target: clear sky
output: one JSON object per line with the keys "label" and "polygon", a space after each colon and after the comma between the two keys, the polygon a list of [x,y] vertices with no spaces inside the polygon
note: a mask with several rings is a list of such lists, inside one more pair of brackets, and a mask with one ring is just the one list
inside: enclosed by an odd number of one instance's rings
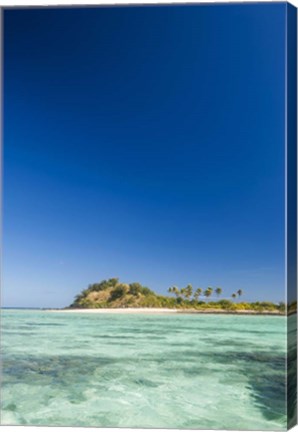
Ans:
{"label": "clear sky", "polygon": [[3,306],[61,307],[71,303],[75,295],[90,283],[117,276],[125,282],[138,281],[161,294],[174,284],[182,287],[189,283],[195,287],[220,286],[228,298],[236,289],[243,288],[247,300],[284,300],[284,160],[285,3],[260,4],[181,6],[5,10],[4,15],[4,191]]}

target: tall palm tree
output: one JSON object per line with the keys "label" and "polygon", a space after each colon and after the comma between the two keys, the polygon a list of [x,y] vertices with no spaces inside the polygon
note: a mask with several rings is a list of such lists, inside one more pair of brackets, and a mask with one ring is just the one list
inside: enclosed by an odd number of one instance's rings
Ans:
{"label": "tall palm tree", "polygon": [[208,298],[212,295],[213,289],[210,287],[209,287],[204,291],[204,295],[207,299]]}
{"label": "tall palm tree", "polygon": [[193,296],[196,301],[198,300],[201,295],[203,291],[202,288],[197,288],[197,290],[195,291]]}
{"label": "tall palm tree", "polygon": [[218,297],[222,294],[222,290],[219,286],[218,288],[216,288],[215,292]]}
{"label": "tall palm tree", "polygon": [[192,295],[193,291],[193,288],[191,284],[188,284],[186,288],[185,289],[185,297],[189,300]]}
{"label": "tall palm tree", "polygon": [[243,294],[243,290],[239,289],[237,292],[237,293],[240,298]]}
{"label": "tall palm tree", "polygon": [[169,293],[173,293],[173,287],[169,287],[168,290]]}
{"label": "tall palm tree", "polygon": [[179,296],[180,292],[179,288],[175,286],[172,288],[172,292],[176,295],[177,298]]}
{"label": "tall palm tree", "polygon": [[187,295],[186,288],[182,288],[180,291],[180,295],[181,297],[186,299]]}

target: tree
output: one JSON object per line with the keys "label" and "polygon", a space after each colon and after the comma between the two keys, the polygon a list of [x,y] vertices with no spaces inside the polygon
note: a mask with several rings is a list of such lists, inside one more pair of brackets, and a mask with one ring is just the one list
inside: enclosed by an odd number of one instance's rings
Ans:
{"label": "tree", "polygon": [[129,293],[136,296],[137,295],[141,292],[142,286],[141,284],[137,282],[132,282],[134,283],[129,284]]}
{"label": "tree", "polygon": [[185,297],[189,300],[192,295],[193,291],[193,288],[191,284],[188,284],[186,288],[184,289],[185,293]]}
{"label": "tree", "polygon": [[222,294],[222,290],[219,286],[218,288],[216,288],[215,292],[218,297]]}
{"label": "tree", "polygon": [[237,293],[239,297],[243,295],[243,292],[240,288],[237,292]]}
{"label": "tree", "polygon": [[178,287],[174,286],[170,288],[169,287],[169,292],[173,293],[173,295],[174,293],[176,297],[179,297],[180,292]]}
{"label": "tree", "polygon": [[117,286],[118,282],[119,282],[119,278],[111,278],[107,281],[109,285],[113,287]]}
{"label": "tree", "polygon": [[182,288],[180,291],[180,295],[183,299],[185,296],[185,299],[187,294],[186,293],[186,288]]}
{"label": "tree", "polygon": [[223,299],[218,302],[220,306],[224,309],[229,309],[233,303],[229,300],[225,299]]}
{"label": "tree", "polygon": [[154,294],[148,287],[142,286],[141,288],[141,292],[140,290],[141,294],[142,294],[146,296],[153,294]]}
{"label": "tree", "polygon": [[279,310],[283,312],[285,311],[286,307],[285,303],[282,301],[280,301],[278,305]]}
{"label": "tree", "polygon": [[197,290],[195,291],[193,296],[196,301],[198,301],[199,298],[202,294],[203,290],[201,288],[197,288]]}
{"label": "tree", "polygon": [[118,299],[124,296],[126,292],[126,290],[124,284],[118,284],[116,288],[114,288],[110,295],[109,300],[109,301],[113,301]]}
{"label": "tree", "polygon": [[236,293],[233,293],[231,297],[234,299],[238,296],[237,295]]}
{"label": "tree", "polygon": [[207,298],[208,298],[212,295],[213,291],[212,287],[208,287],[204,292],[204,296]]}

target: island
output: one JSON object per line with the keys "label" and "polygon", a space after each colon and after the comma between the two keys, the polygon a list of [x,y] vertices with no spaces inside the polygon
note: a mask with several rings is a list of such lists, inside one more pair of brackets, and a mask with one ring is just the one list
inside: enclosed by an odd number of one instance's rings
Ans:
{"label": "island", "polygon": [[[214,288],[209,286],[204,290],[201,288],[194,289],[191,283],[185,287],[180,289],[176,286],[168,288],[169,296],[157,294],[152,290],[138,282],[128,283],[120,282],[118,278],[111,278],[97,283],[90,284],[87,288],[77,295],[71,305],[63,309],[63,311],[122,312],[129,312],[142,313],[146,312],[185,313],[249,314],[254,315],[262,314],[267,315],[284,315],[289,311],[284,302],[275,303],[266,301],[247,302],[242,300],[243,290],[239,289],[237,292],[230,294],[230,298],[221,298],[223,291],[220,287]],[[296,308],[296,304],[291,306],[292,311]]]}

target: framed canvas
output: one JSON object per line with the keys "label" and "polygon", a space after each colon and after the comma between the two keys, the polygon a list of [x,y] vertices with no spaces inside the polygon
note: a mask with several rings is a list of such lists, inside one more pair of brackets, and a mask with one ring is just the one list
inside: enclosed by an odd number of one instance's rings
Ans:
{"label": "framed canvas", "polygon": [[1,426],[66,426],[71,427],[236,430],[286,430],[297,424],[297,9],[288,2],[261,2],[52,7],[4,7],[1,11],[2,45],[2,171],[3,263],[1,317],[2,371]]}

